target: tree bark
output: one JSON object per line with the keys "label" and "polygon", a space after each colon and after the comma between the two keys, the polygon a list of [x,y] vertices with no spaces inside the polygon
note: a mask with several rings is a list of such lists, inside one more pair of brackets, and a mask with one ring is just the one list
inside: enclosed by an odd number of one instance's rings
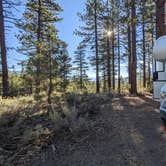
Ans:
{"label": "tree bark", "polygon": [[166,31],[165,33],[166,30],[165,29],[165,0],[156,0],[156,37],[157,39],[162,36],[165,35]]}
{"label": "tree bark", "polygon": [[[109,93],[111,90],[111,63],[110,65],[111,60],[110,47],[110,37],[107,33],[107,71],[108,83],[108,87]],[[107,21],[107,30],[108,32],[110,28],[109,27],[109,22],[108,18],[109,20],[109,16],[106,21]]]}
{"label": "tree bark", "polygon": [[120,49],[120,0],[118,2],[118,92],[120,95],[121,91],[121,76],[120,78],[121,71],[121,67],[120,69],[121,65],[120,67],[121,61],[121,57],[120,52],[121,54]]}
{"label": "tree bark", "polygon": [[106,92],[106,72],[104,68],[103,75],[103,91]]}
{"label": "tree bark", "polygon": [[142,28],[143,42],[143,87],[146,88],[146,53],[145,38],[145,9],[144,11],[145,5],[145,1],[143,0],[142,3],[143,10],[142,17]]}
{"label": "tree bark", "polygon": [[52,74],[52,53],[53,45],[51,39],[51,37],[49,37],[49,48],[50,46],[49,51],[48,61],[49,63],[49,80],[48,95],[48,102],[50,109],[51,107],[52,102],[51,97],[53,89]]}
{"label": "tree bark", "polygon": [[[127,29],[128,33],[128,71],[129,83],[131,86],[131,29],[129,24]],[[130,87],[130,89],[131,89],[131,88]]]}
{"label": "tree bark", "polygon": [[149,46],[148,44],[148,88],[152,87],[151,86],[151,69],[150,65],[151,63],[151,59]]}
{"label": "tree bark", "polygon": [[81,91],[83,88],[83,73],[82,60],[82,55],[80,55],[80,83]]}
{"label": "tree bark", "polygon": [[[102,56],[103,62],[103,66],[102,70],[103,76],[103,92],[106,92],[107,90],[107,84],[108,86],[107,82],[108,84],[107,77],[107,56],[103,50],[103,56],[102,54],[103,58]],[[107,42],[107,38],[106,41],[103,42]]]}
{"label": "tree bark", "polygon": [[99,75],[99,64],[98,49],[98,32],[97,17],[97,0],[95,0],[95,10],[94,8],[95,12],[94,16],[95,18],[95,43],[96,57],[96,93],[99,93],[100,91]]}
{"label": "tree bark", "polygon": [[4,19],[3,7],[3,3],[2,0],[0,0],[0,39],[1,55],[2,71],[2,97],[4,98],[9,96],[9,88],[8,73],[7,58],[6,48],[5,35]]}
{"label": "tree bark", "polygon": [[132,69],[131,74],[131,94],[137,94],[137,74],[136,76],[137,71],[136,70],[137,66],[137,62],[136,47],[136,13],[135,0],[132,0],[131,4],[132,8],[132,58],[131,62],[132,66],[131,64]]}
{"label": "tree bark", "polygon": [[[128,82],[130,86],[129,90],[131,93],[131,26],[129,22],[128,21],[127,31],[128,45]],[[131,13],[130,9],[129,5],[130,7],[128,0],[127,3],[127,13],[128,19],[131,18]]]}
{"label": "tree bark", "polygon": [[[165,19],[165,0],[154,0],[156,4],[156,39],[160,38],[160,37],[165,35],[166,34]],[[152,40],[152,46],[154,45],[153,38]],[[153,30],[152,32],[152,39],[153,37]]]}
{"label": "tree bark", "polygon": [[120,32],[119,21],[118,23],[118,92],[120,95],[121,91],[121,82],[120,79],[121,81],[120,74]]}
{"label": "tree bark", "polygon": [[[113,29],[112,42],[112,87],[114,91],[115,89],[115,46],[114,43],[115,45],[114,40],[114,31]],[[113,27],[114,29],[114,24]]]}
{"label": "tree bark", "polygon": [[42,0],[38,0],[38,21],[37,36],[37,41],[38,39],[37,48],[37,58],[36,73],[36,85],[35,89],[36,87],[35,92],[36,97],[38,100],[40,93],[40,60],[41,50],[40,46],[41,42],[41,12],[42,4]]}

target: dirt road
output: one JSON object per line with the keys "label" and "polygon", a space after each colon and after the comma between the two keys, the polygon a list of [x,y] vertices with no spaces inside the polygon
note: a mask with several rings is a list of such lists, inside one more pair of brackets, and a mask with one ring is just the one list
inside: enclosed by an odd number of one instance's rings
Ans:
{"label": "dirt road", "polygon": [[160,136],[160,132],[162,124],[159,118],[159,109],[158,111],[159,103],[152,100],[152,99],[144,97],[125,97],[123,98],[115,98],[112,102],[102,106],[101,113],[95,117],[93,130],[83,132],[79,135],[73,136],[59,140],[54,142],[55,148],[55,153],[53,156],[52,150],[46,150],[46,152],[42,153],[40,163],[34,161],[32,165],[65,166],[133,166],[166,166],[166,137]]}

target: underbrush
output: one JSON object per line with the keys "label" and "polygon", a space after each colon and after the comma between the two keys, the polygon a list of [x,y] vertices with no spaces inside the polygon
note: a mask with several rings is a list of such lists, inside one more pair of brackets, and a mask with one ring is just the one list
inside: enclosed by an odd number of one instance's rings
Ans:
{"label": "underbrush", "polygon": [[[81,95],[79,94],[71,93],[66,95],[63,99],[56,97],[52,100],[52,106],[48,105],[47,102],[43,102],[39,103],[34,102],[32,97],[24,97],[4,100],[0,100],[1,107],[0,108],[0,165],[9,165],[13,162],[16,162],[18,158],[22,157],[26,157],[26,155],[32,156],[36,150],[47,146],[62,133],[66,133],[75,134],[79,133],[84,130],[89,130],[92,126],[91,119],[101,112],[101,106],[111,101],[113,94],[99,94],[101,95],[87,94]],[[48,112],[48,108],[51,107],[51,111]]]}

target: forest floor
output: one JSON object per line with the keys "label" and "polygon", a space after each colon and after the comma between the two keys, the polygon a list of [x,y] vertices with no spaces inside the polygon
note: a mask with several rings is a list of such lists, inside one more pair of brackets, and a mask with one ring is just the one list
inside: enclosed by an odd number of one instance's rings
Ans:
{"label": "forest floor", "polygon": [[76,134],[53,141],[53,148],[48,149],[40,154],[40,159],[35,159],[31,164],[35,166],[40,165],[47,166],[117,166],[162,166],[166,165],[166,137],[160,135],[161,129],[162,124],[159,118],[159,102],[154,102],[151,98],[145,97],[125,97],[121,98],[115,98],[109,103],[103,105],[101,111],[93,120],[93,128],[89,130],[86,130]]}
{"label": "forest floor", "polygon": [[[160,134],[162,126],[159,116],[159,102],[153,101],[151,97],[145,97],[117,97],[112,99],[100,107],[100,112],[92,117],[88,119],[88,125],[81,130],[77,132],[72,133],[68,132],[63,132],[58,135],[58,137],[52,137],[51,142],[46,148],[42,148],[38,153],[34,154],[29,160],[24,158],[23,164],[11,164],[9,165],[46,166],[125,166],[162,166],[166,165],[166,135],[162,135]],[[17,160],[19,161],[19,157]]]}

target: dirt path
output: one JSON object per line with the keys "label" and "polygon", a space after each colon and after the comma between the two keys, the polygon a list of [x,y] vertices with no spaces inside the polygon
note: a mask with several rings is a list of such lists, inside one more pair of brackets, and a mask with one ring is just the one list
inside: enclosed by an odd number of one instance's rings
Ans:
{"label": "dirt path", "polygon": [[123,165],[132,166],[166,166],[166,138],[160,136],[160,132],[161,124],[159,117],[158,103],[150,99],[143,97],[126,97],[121,99],[115,98],[112,102],[107,104],[102,107],[100,115],[97,115],[94,125],[93,130],[82,132],[81,135],[74,136],[67,138],[54,142],[55,148],[56,146],[55,155],[53,155],[52,150],[47,150],[42,153],[40,163],[37,161],[32,164],[36,166],[38,165],[59,166],[125,166]]}

